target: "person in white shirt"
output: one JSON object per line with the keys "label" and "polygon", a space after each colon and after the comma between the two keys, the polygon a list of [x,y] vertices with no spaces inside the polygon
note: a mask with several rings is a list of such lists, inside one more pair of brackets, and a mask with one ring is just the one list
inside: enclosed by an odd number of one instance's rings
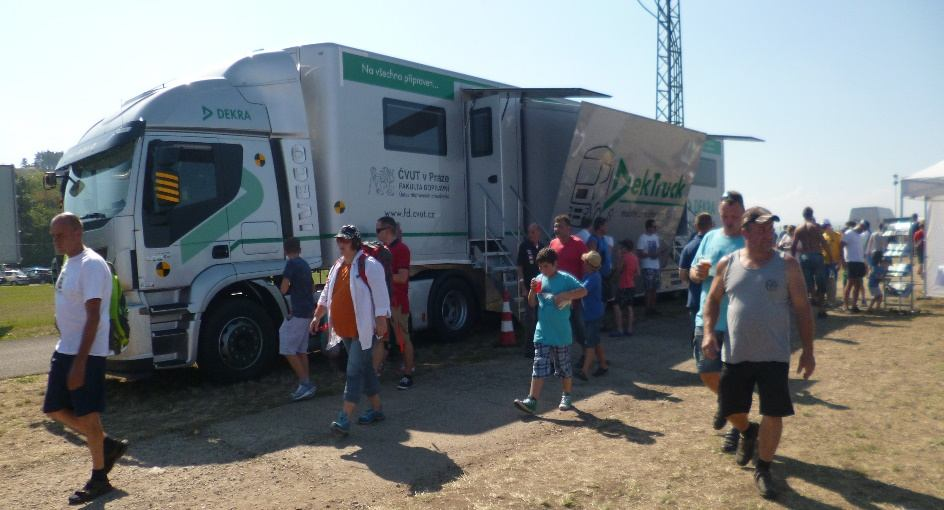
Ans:
{"label": "person in white shirt", "polygon": [[359,230],[354,225],[344,225],[335,237],[341,256],[331,268],[326,285],[319,298],[310,327],[311,332],[315,332],[324,316],[329,315],[329,332],[333,343],[336,338],[342,341],[348,354],[342,409],[330,426],[331,431],[341,436],[347,436],[350,431],[350,423],[362,392],[367,397],[371,407],[356,420],[363,425],[371,424],[385,419],[379,394],[379,382],[373,363],[374,337],[381,341],[388,333],[388,319],[391,313],[385,273],[382,264],[362,250],[362,239]]}
{"label": "person in white shirt", "polygon": [[658,313],[655,307],[657,290],[659,289],[661,277],[661,270],[660,257],[664,250],[660,239],[657,233],[657,226],[654,219],[648,219],[645,223],[645,233],[639,236],[636,246],[642,272],[646,311],[647,315],[654,315]]}
{"label": "person in white shirt", "polygon": [[107,476],[117,460],[126,452],[127,442],[105,436],[100,416],[105,407],[105,362],[109,352],[110,305],[112,290],[112,274],[105,260],[83,244],[83,227],[79,218],[71,213],[63,213],[54,217],[50,225],[50,232],[56,253],[67,257],[55,284],[55,302],[56,324],[60,337],[51,360],[43,411],[48,417],[74,430],[85,437],[92,459],[92,476],[83,488],[74,492],[69,498],[69,504],[84,504],[113,490]]}
{"label": "person in white shirt", "polygon": [[580,230],[574,234],[585,244],[587,243],[592,234],[590,228],[592,225],[592,218],[586,217],[581,220],[580,226]]}
{"label": "person in white shirt", "polygon": [[[842,254],[841,265],[846,266],[847,280],[844,290],[844,309],[857,314],[860,310],[857,305],[861,292],[864,297],[863,287],[863,279],[866,273],[866,268],[864,252],[866,235],[864,222],[859,222],[854,228],[846,231],[843,235],[841,240]],[[852,297],[850,308],[850,293]]]}

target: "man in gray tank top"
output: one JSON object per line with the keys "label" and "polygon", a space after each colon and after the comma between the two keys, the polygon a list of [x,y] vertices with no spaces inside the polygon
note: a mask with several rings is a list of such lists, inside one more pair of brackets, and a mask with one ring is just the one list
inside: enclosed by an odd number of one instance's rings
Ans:
{"label": "man in gray tank top", "polygon": [[[802,343],[802,350],[797,370],[807,380],[815,368],[812,314],[800,265],[793,257],[774,252],[772,224],[780,219],[762,207],[753,207],[744,212],[741,225],[746,247],[722,259],[705,303],[703,352],[706,357],[715,359],[720,351],[723,364],[720,383],[720,404],[722,413],[732,425],[742,433],[736,455],[736,464],[745,466],[759,450],[753,479],[762,497],[771,498],[776,495],[772,485],[770,467],[782,433],[782,418],[794,414],[788,384],[790,355],[790,319],[795,316]],[[728,299],[727,319],[729,332],[719,350],[714,327],[719,318],[721,300],[725,295]],[[760,424],[748,420],[755,384],[758,389],[762,419]]]}

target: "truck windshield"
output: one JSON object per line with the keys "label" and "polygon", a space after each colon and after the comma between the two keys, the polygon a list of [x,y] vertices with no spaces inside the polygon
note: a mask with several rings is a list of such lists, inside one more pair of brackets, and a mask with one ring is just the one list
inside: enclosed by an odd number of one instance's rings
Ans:
{"label": "truck windshield", "polygon": [[64,210],[74,213],[82,219],[87,228],[97,228],[122,211],[126,204],[133,153],[137,140],[132,140],[108,150],[76,162],[70,166],[64,192]]}

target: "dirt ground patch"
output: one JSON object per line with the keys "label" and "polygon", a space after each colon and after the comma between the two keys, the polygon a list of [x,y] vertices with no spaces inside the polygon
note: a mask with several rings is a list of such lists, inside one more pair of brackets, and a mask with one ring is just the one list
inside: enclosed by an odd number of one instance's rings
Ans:
{"label": "dirt ground patch", "polygon": [[[748,471],[718,450],[722,438],[709,427],[714,401],[694,375],[683,312],[640,322],[636,337],[604,340],[613,366],[606,376],[575,383],[576,412],[556,411],[559,383],[548,381],[537,417],[523,417],[510,403],[527,392],[529,361],[517,351],[491,349],[495,331],[487,328],[470,342],[421,344],[421,367],[414,390],[396,392],[392,375],[385,379],[382,395],[388,419],[379,425],[354,428],[350,438],[338,442],[326,431],[339,406],[341,383],[323,360],[314,362],[322,389],[312,402],[285,404],[292,378],[284,368],[258,381],[228,386],[205,384],[192,372],[168,374],[140,382],[110,381],[106,429],[133,441],[128,457],[116,467],[111,479],[118,490],[100,505],[109,508],[760,508],[944,508],[944,300],[924,300],[918,317],[837,314],[817,324],[817,370],[811,380],[790,379],[797,415],[785,420],[785,433],[773,470],[783,493],[778,503],[757,498]],[[71,434],[53,425],[39,413],[45,377],[0,380],[0,506],[11,508],[58,508],[87,475],[88,458]]]}

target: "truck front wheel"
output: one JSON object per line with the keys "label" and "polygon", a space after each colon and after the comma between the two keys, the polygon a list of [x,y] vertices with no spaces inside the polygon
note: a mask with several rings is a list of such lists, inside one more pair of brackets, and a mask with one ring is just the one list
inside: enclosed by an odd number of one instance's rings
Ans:
{"label": "truck front wheel", "polygon": [[463,279],[453,276],[444,279],[434,284],[428,307],[428,312],[433,329],[441,339],[453,339],[458,338],[466,334],[473,324],[477,312],[475,299],[471,288]]}
{"label": "truck front wheel", "polygon": [[204,321],[199,345],[198,366],[212,381],[229,382],[247,380],[260,376],[271,366],[272,362],[277,356],[277,333],[270,319],[260,304],[248,300],[225,300],[210,310],[208,318]]}

